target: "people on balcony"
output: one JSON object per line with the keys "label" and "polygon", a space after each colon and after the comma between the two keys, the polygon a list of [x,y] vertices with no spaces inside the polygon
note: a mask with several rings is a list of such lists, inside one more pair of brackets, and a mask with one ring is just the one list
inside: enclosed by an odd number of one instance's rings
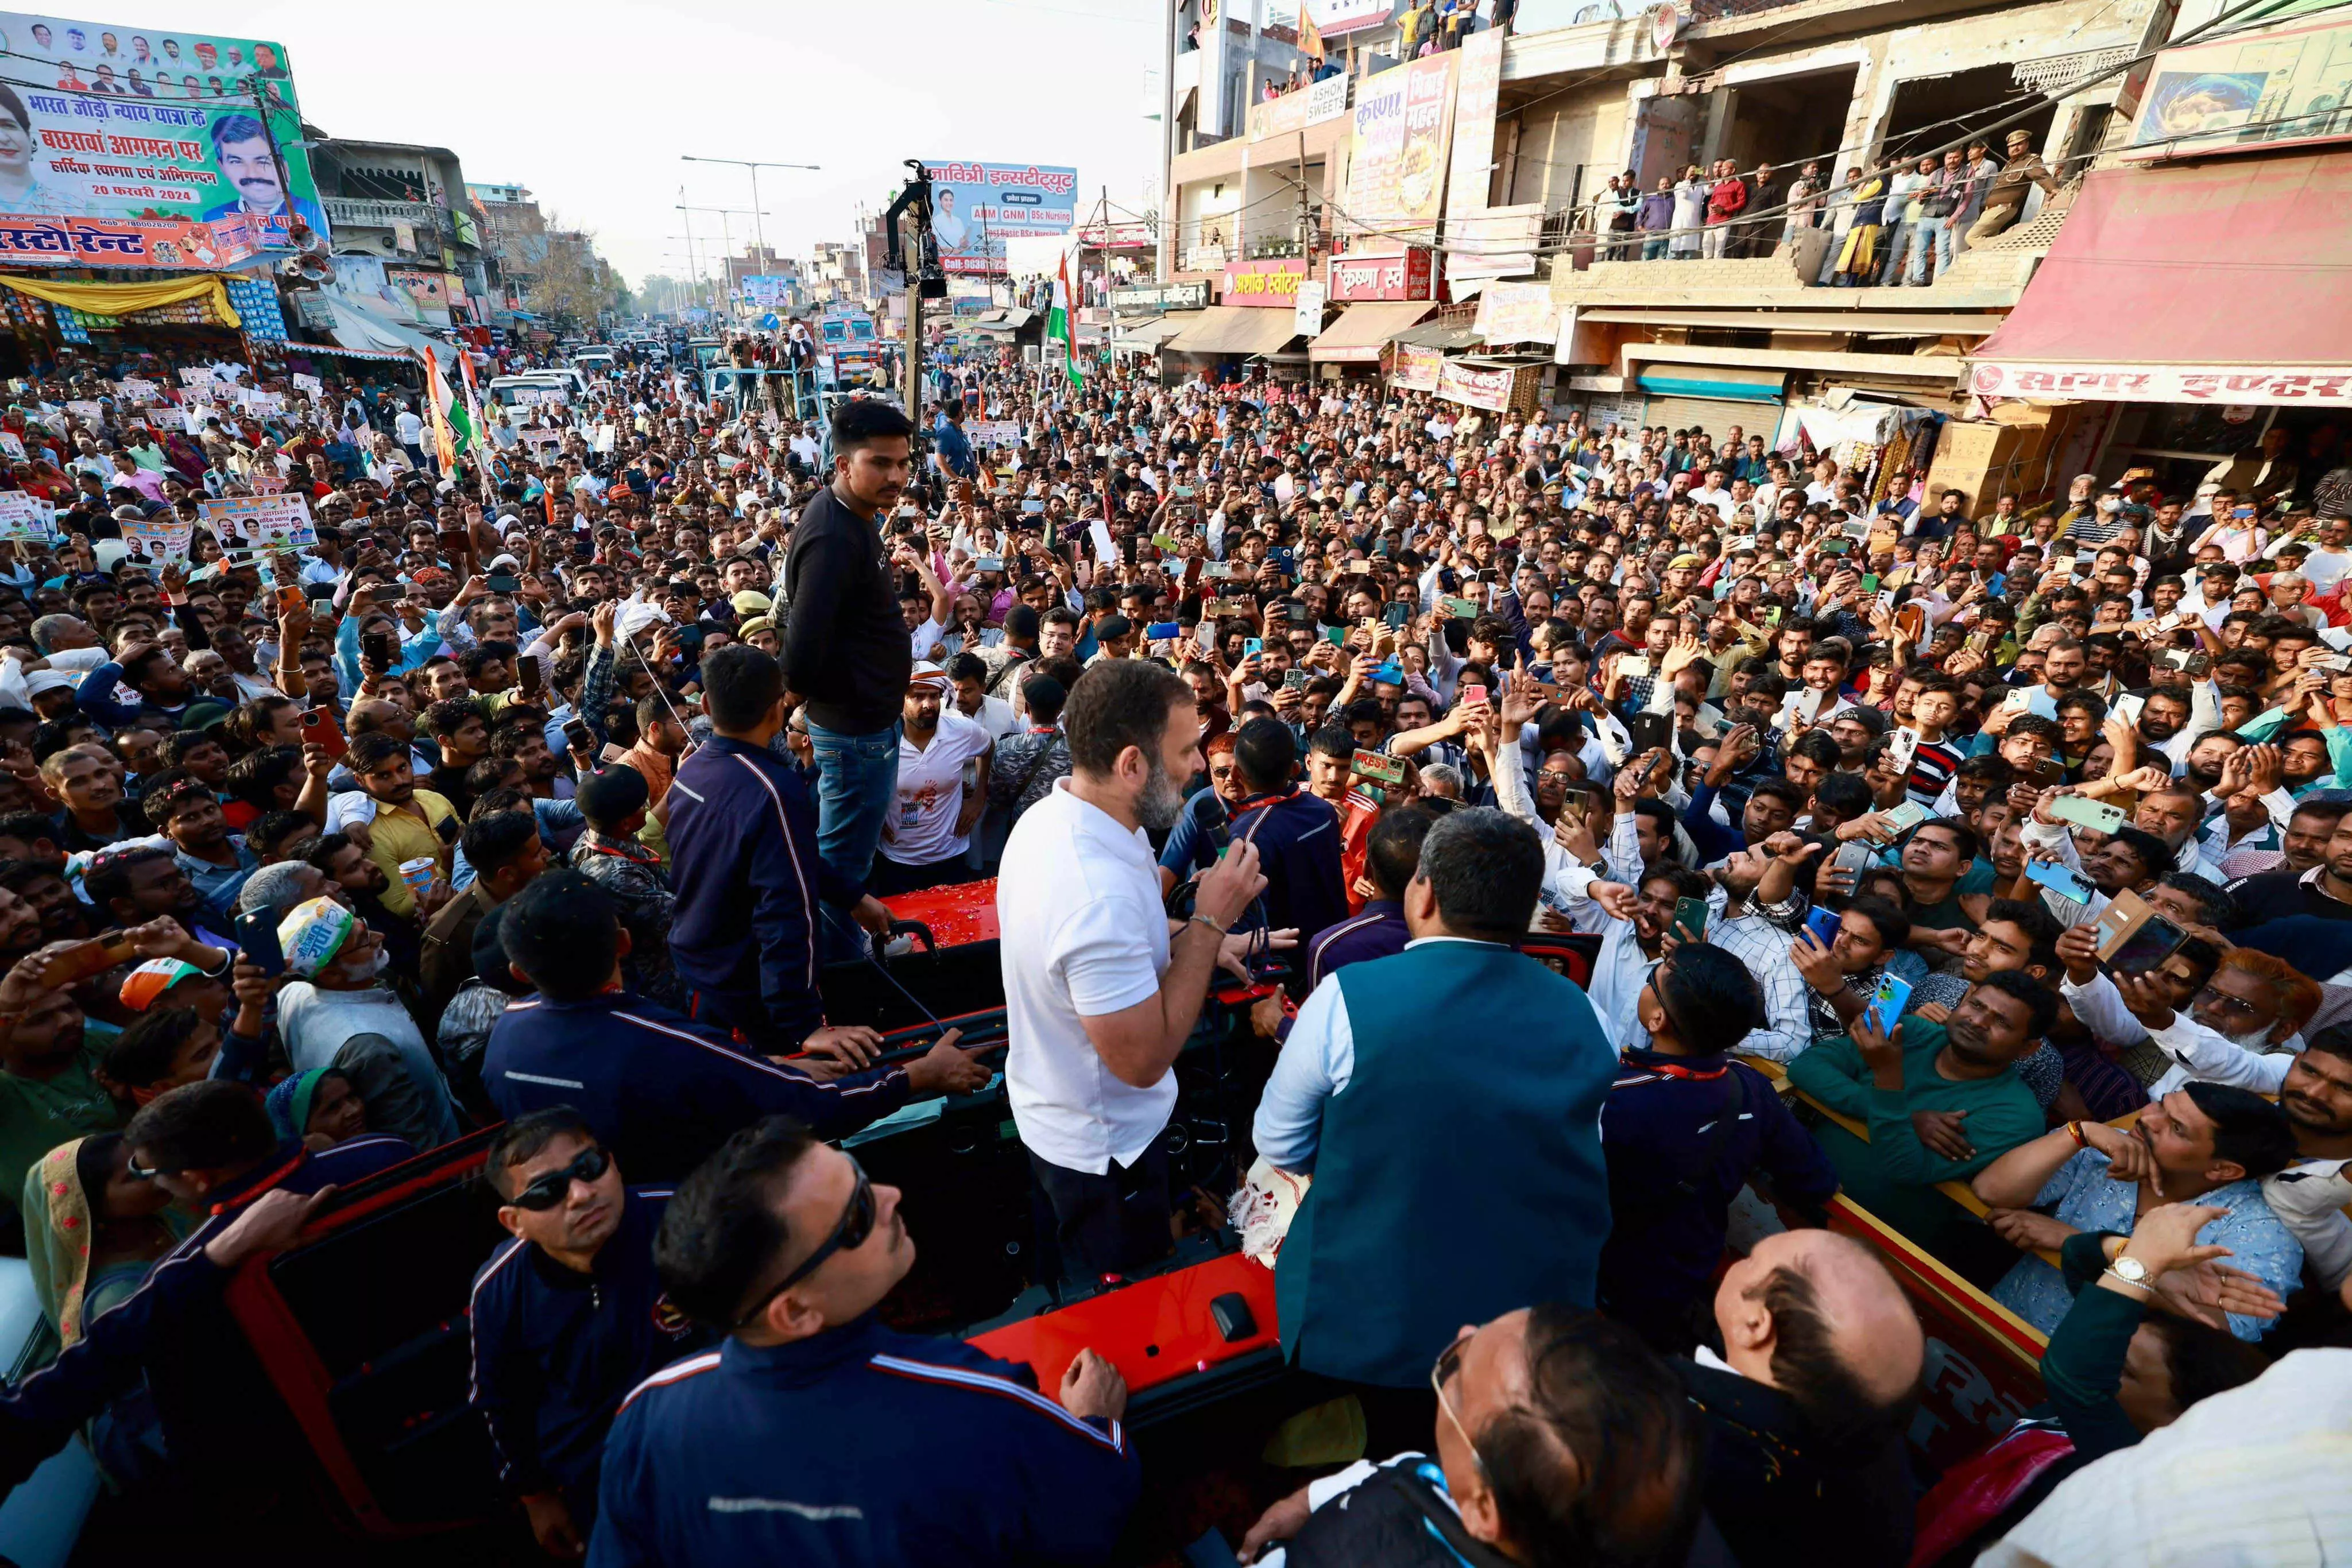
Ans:
{"label": "people on balcony", "polygon": [[1675,205],[1669,254],[1675,259],[1697,259],[1701,253],[1703,227],[1712,189],[1697,164],[1688,165],[1683,180],[1675,192]]}

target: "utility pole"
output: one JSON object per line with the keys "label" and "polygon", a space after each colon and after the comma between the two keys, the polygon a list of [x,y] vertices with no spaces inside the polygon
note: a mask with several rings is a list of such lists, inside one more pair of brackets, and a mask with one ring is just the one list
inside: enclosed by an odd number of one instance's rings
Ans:
{"label": "utility pole", "polygon": [[758,172],[761,167],[803,170],[814,172],[820,171],[822,166],[762,161],[700,157],[694,155],[681,155],[682,161],[730,164],[745,167],[751,172],[751,181],[754,207],[756,241],[762,254],[762,267],[767,266],[767,249],[764,238],[763,224],[757,222],[761,205],[758,186]]}
{"label": "utility pole", "polygon": [[1300,256],[1305,257],[1310,256],[1309,207],[1305,172],[1304,130],[1297,132],[1297,235]]}
{"label": "utility pole", "polygon": [[[728,300],[727,315],[732,317],[731,269],[733,257],[730,228],[727,221],[730,215],[741,215],[743,209],[720,209],[686,205],[682,202],[677,209],[689,214],[688,223],[690,227],[690,214],[697,212],[719,214],[722,220],[722,240],[726,248],[718,287]],[[719,308],[719,299],[714,296],[713,309]]]}

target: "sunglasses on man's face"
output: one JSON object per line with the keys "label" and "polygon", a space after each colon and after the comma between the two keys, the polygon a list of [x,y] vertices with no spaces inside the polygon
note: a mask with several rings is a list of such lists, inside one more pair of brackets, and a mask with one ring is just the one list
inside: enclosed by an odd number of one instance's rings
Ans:
{"label": "sunglasses on man's face", "polygon": [[602,1178],[612,1164],[611,1153],[599,1146],[586,1148],[566,1166],[536,1177],[509,1199],[511,1206],[538,1213],[555,1208],[567,1198],[572,1182],[593,1183]]}
{"label": "sunglasses on man's face", "polygon": [[852,1158],[856,1179],[855,1188],[839,1221],[822,1244],[738,1319],[733,1328],[737,1330],[764,1315],[770,1304],[782,1293],[811,1275],[837,1251],[855,1250],[864,1245],[873,1232],[878,1215],[877,1204],[867,1176]]}

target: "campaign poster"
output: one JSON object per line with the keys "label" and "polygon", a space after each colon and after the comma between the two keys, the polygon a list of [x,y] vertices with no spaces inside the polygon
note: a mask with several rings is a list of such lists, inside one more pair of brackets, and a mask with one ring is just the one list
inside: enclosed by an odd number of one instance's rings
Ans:
{"label": "campaign poster", "polygon": [[101,402],[90,400],[69,400],[66,405],[67,411],[77,420],[87,427],[96,428],[104,424],[104,410]]}
{"label": "campaign poster", "polygon": [[227,553],[270,554],[306,548],[318,542],[307,501],[301,495],[289,493],[268,496],[234,497],[199,501],[200,515]]}
{"label": "campaign poster", "polygon": [[184,564],[188,560],[194,524],[178,518],[174,514],[167,513],[159,517],[140,521],[123,520],[120,526],[127,549],[127,559],[133,563],[152,567]]}
{"label": "campaign poster", "polygon": [[242,214],[254,220],[263,248],[286,248],[289,217],[298,214],[323,237],[330,232],[307,152],[287,52],[273,42],[0,12],[0,50],[6,51],[26,119],[12,138],[0,112],[0,213],[30,216],[184,220],[205,224]]}
{"label": "campaign poster", "polygon": [[16,461],[26,461],[28,455],[22,438],[15,433],[0,431],[0,453],[4,453],[10,458]]}
{"label": "campaign poster", "polygon": [[971,162],[925,161],[925,171],[931,186],[931,231],[943,271],[950,275],[1001,276],[1006,273],[1006,240],[1066,235],[1075,227],[1077,177],[1075,168]]}
{"label": "campaign poster", "polygon": [[53,538],[49,514],[37,498],[24,491],[0,492],[0,541],[43,543]]}

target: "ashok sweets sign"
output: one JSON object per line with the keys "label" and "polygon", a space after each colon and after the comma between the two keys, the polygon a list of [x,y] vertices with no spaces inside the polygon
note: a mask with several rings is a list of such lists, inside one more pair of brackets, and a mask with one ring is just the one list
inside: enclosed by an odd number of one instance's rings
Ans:
{"label": "ashok sweets sign", "polygon": [[1295,308],[1299,285],[1309,276],[1310,265],[1306,259],[1293,257],[1232,263],[1224,270],[1221,304],[1231,306]]}

